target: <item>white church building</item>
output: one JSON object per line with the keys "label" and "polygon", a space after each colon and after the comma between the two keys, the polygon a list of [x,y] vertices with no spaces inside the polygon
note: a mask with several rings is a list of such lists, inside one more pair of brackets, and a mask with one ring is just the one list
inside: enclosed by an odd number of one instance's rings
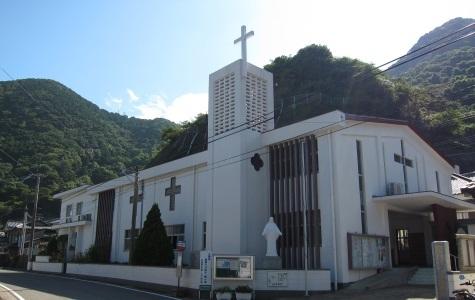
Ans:
{"label": "white church building", "polygon": [[[256,269],[265,269],[266,242],[261,233],[271,215],[282,232],[276,246],[284,270],[304,270],[306,260],[308,269],[327,271],[333,283],[344,284],[354,282],[374,274],[383,269],[401,266],[431,266],[431,244],[432,240],[454,238],[456,211],[473,210],[475,206],[452,197],[451,178],[454,167],[410,126],[402,121],[355,115],[334,111],[280,128],[274,126],[273,74],[246,61],[245,40],[247,36],[243,34],[243,58],[209,75],[208,150],[150,168],[139,172],[140,186],[136,225],[141,228],[152,205],[157,202],[171,243],[186,241],[183,263],[197,269],[200,250],[208,250],[217,255],[254,255]],[[128,262],[134,188],[132,176],[124,176],[93,186],[84,186],[57,194],[53,197],[61,200],[61,224],[56,226],[60,235],[68,235],[68,257],[84,254],[93,244],[106,250],[109,262]]]}

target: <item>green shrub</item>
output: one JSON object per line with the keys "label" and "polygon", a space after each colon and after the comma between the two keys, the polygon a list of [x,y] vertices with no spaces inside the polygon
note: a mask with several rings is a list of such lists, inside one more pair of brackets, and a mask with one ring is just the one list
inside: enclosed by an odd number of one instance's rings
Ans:
{"label": "green shrub", "polygon": [[166,233],[165,228],[161,219],[161,214],[158,205],[154,204],[148,213],[143,228],[135,242],[135,248],[132,254],[132,263],[138,265],[163,266],[168,266],[172,265],[174,256],[172,247],[169,239]]}
{"label": "green shrub", "polygon": [[238,293],[252,293],[252,288],[246,285],[242,285],[244,286],[238,286],[235,288],[235,292]]}

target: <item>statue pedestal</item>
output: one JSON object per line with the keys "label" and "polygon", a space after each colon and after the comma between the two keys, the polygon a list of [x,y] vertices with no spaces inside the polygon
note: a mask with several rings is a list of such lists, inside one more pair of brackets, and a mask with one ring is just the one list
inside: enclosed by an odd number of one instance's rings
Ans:
{"label": "statue pedestal", "polygon": [[274,270],[278,270],[282,269],[282,261],[280,257],[276,256],[265,256],[263,259],[262,263],[262,267],[263,269]]}

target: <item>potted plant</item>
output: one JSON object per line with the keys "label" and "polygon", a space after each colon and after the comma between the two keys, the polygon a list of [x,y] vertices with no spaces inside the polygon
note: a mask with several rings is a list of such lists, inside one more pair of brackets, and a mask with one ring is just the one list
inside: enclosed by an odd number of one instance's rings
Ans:
{"label": "potted plant", "polygon": [[236,300],[251,300],[252,296],[252,292],[253,292],[252,288],[246,285],[242,286],[238,286],[235,290]]}
{"label": "potted plant", "polygon": [[225,287],[220,287],[222,288],[215,289],[216,295],[216,299],[219,300],[231,300],[232,298],[232,290],[227,286],[223,286]]}

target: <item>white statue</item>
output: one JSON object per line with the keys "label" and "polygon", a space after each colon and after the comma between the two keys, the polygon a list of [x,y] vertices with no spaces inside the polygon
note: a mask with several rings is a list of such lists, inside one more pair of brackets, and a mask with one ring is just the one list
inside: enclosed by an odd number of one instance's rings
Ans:
{"label": "white statue", "polygon": [[276,246],[276,242],[277,240],[282,234],[278,227],[274,222],[274,221],[273,217],[270,217],[269,220],[265,226],[263,231],[262,234],[265,238],[267,242],[267,245],[266,256],[269,256],[274,257],[278,256]]}

